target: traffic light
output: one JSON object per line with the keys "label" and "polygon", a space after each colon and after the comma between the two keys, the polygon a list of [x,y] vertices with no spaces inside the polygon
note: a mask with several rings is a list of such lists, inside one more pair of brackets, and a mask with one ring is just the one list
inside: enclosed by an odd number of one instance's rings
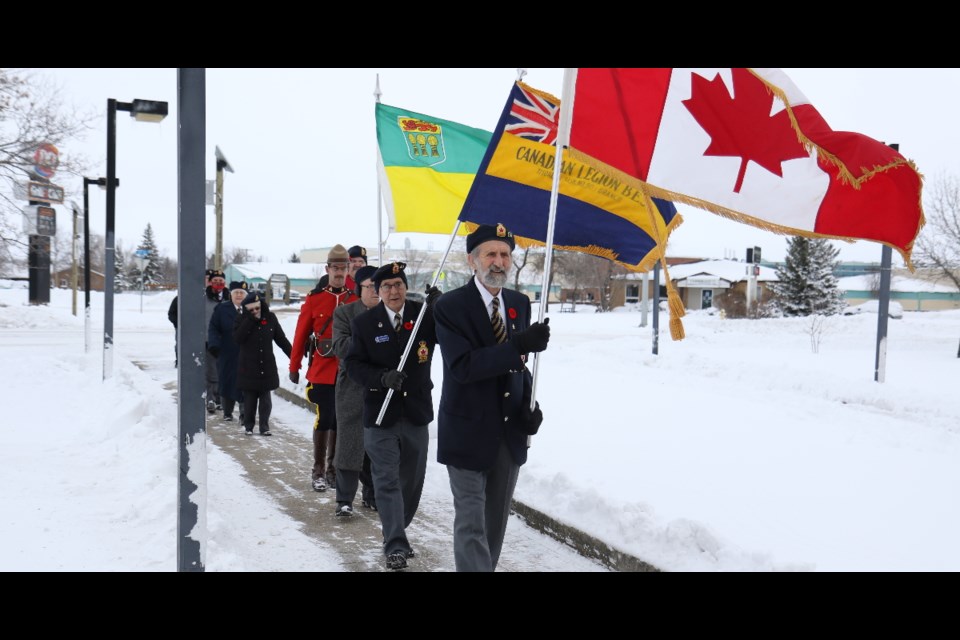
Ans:
{"label": "traffic light", "polygon": [[761,262],[761,247],[753,247],[753,263],[758,264]]}
{"label": "traffic light", "polygon": [[753,253],[754,249],[748,247],[746,250],[746,262],[749,264],[754,262],[753,255]]}

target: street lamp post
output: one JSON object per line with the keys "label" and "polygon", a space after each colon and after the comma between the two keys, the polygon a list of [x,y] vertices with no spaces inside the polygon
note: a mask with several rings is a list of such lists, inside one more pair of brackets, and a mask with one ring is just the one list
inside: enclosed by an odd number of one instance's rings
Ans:
{"label": "street lamp post", "polygon": [[223,169],[233,173],[234,171],[217,145],[215,148],[216,166],[216,194],[215,205],[216,227],[216,241],[214,267],[219,270],[223,269],[222,221],[223,217]]}
{"label": "street lamp post", "polygon": [[[84,290],[85,294],[84,317],[85,353],[89,353],[90,339],[90,293],[91,289],[90,264],[89,204],[88,186],[97,185],[105,190],[107,182],[105,177],[94,179],[83,177],[83,214],[84,236]],[[119,180],[115,180],[115,185],[119,188]]]}
{"label": "street lamp post", "polygon": [[112,98],[107,101],[107,183],[105,249],[104,318],[104,345],[103,380],[112,377],[113,363],[113,330],[115,247],[115,201],[116,157],[116,110],[127,111],[138,121],[159,122],[168,114],[168,102],[137,99],[130,103],[119,102]]}

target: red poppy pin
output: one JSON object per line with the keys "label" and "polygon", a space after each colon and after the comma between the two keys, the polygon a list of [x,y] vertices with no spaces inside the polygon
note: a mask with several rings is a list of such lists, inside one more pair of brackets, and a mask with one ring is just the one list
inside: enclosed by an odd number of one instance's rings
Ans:
{"label": "red poppy pin", "polygon": [[405,330],[411,330],[413,327],[413,323],[410,321],[406,321],[403,326]]}
{"label": "red poppy pin", "polygon": [[510,319],[516,319],[517,315],[516,309],[512,308],[508,308],[508,315]]}
{"label": "red poppy pin", "polygon": [[261,325],[267,325],[267,321],[268,320],[265,319],[261,320]]}

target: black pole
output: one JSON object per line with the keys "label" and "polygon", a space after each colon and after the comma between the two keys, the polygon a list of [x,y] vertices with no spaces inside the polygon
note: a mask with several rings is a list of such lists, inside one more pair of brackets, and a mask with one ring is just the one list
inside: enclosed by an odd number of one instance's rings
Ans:
{"label": "black pole", "polygon": [[116,122],[117,100],[108,98],[107,109],[107,184],[106,210],[104,306],[103,380],[112,377],[113,369],[113,332],[115,257],[115,189],[114,180],[116,176]]}
{"label": "black pole", "polygon": [[[874,380],[881,383],[885,381],[885,371],[889,307],[891,280],[892,248],[884,244],[882,248],[880,275],[880,285],[878,307],[878,324]],[[896,142],[888,146],[898,152],[899,146]]]}
{"label": "black pole", "polygon": [[84,177],[83,180],[83,199],[84,221],[84,287],[85,295],[84,300],[85,318],[89,318],[90,312],[90,290],[91,286],[90,269],[90,249],[89,226],[89,202],[88,187],[91,182],[96,182]]}
{"label": "black pole", "polygon": [[178,299],[178,424],[179,454],[177,546],[178,572],[203,572],[205,560],[202,553],[206,538],[206,477],[204,389],[205,354],[204,295],[197,295],[196,283],[200,282],[205,266],[205,70],[180,68],[178,75],[178,290],[181,295]]}
{"label": "black pole", "polygon": [[652,353],[658,356],[659,324],[659,302],[660,262],[655,262],[653,281],[653,305],[652,336],[653,340]]}

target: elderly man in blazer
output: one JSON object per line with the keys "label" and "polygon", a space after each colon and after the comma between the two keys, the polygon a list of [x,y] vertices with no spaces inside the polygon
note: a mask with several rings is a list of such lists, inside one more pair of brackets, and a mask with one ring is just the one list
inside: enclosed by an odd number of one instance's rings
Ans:
{"label": "elderly man in blazer", "polygon": [[539,406],[530,411],[532,377],[525,366],[527,353],[544,351],[550,338],[547,322],[530,324],[531,308],[529,297],[506,287],[515,245],[513,234],[502,225],[481,225],[467,237],[468,262],[475,275],[466,285],[443,295],[434,306],[436,332],[443,359],[443,383],[438,416],[438,461],[447,466],[455,506],[454,547],[456,571],[494,571],[500,556],[512,498],[520,466],[526,462],[528,436],[536,433],[543,419]]}
{"label": "elderly man in blazer", "polygon": [[[347,375],[364,388],[362,414],[364,447],[370,460],[377,507],[382,526],[383,544],[387,567],[395,570],[407,567],[407,559],[414,555],[405,533],[417,511],[424,483],[429,440],[428,425],[434,418],[432,395],[431,366],[436,344],[436,336],[432,312],[427,308],[414,336],[414,328],[423,303],[406,300],[407,282],[404,262],[394,262],[381,266],[371,278],[381,300],[379,304],[355,317],[351,324],[352,341],[346,360]],[[394,392],[380,425],[375,423],[390,388]],[[432,286],[425,297],[429,308],[440,295],[439,290]],[[412,340],[411,351],[402,369],[398,369],[405,346]]]}

